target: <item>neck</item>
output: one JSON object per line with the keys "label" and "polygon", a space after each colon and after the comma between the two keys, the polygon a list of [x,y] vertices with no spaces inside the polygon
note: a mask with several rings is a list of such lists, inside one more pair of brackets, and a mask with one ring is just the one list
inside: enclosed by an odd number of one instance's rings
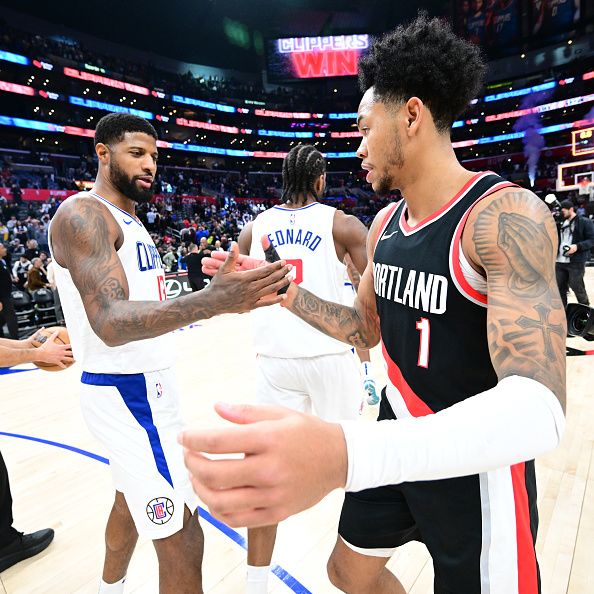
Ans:
{"label": "neck", "polygon": [[288,208],[299,208],[308,205],[313,203],[317,201],[309,194],[304,200],[304,195],[300,195],[293,198],[289,201],[284,204]]}
{"label": "neck", "polygon": [[122,194],[112,183],[111,181],[104,171],[100,169],[97,177],[91,191],[97,194],[131,215],[136,217],[135,213],[136,203]]}
{"label": "neck", "polygon": [[409,218],[409,224],[414,225],[423,220],[447,203],[474,174],[463,167],[456,158],[449,137],[445,137],[432,145],[430,149],[421,151],[410,161],[415,164],[410,167],[410,172],[400,185],[400,190],[407,203]]}

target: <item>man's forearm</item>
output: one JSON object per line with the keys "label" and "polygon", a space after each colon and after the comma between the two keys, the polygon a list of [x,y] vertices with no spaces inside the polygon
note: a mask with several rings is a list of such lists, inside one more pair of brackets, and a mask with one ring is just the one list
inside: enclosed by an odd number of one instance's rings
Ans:
{"label": "man's forearm", "polygon": [[4,346],[4,342],[0,344],[0,367],[9,367],[23,363],[32,362],[35,358],[36,348],[25,348]]}
{"label": "man's forearm", "polygon": [[12,349],[22,349],[31,348],[31,345],[26,341],[17,340],[2,338],[0,338],[0,347],[6,347]]}
{"label": "man's forearm", "polygon": [[105,300],[99,295],[95,300],[95,311],[94,315],[88,312],[92,327],[96,334],[109,346],[118,346],[134,341],[153,338],[174,330],[199,320],[206,319],[226,312],[224,300],[212,298],[206,289],[189,295],[161,302],[149,301],[131,301],[123,299],[115,300],[111,299]]}
{"label": "man's forearm", "polygon": [[283,306],[318,330],[336,339],[346,343],[359,349],[370,349],[378,343],[379,335],[375,326],[368,320],[364,320],[356,309],[322,299],[292,283],[287,293],[287,299]]}

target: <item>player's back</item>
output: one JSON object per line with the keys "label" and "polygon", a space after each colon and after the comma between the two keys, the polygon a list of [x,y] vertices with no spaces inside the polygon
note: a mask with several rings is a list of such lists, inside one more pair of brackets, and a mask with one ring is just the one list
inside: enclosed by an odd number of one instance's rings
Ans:
{"label": "player's back", "polygon": [[[294,265],[293,275],[295,282],[323,299],[341,303],[343,298],[345,266],[338,259],[333,236],[333,226],[336,209],[316,202],[298,208],[289,208],[285,206],[275,206],[259,215],[253,223],[250,255],[264,259],[261,243],[261,236],[266,235],[281,257]],[[308,357],[348,351],[347,345],[325,335],[280,306],[258,309],[253,312],[256,351],[262,355],[285,358]]]}
{"label": "player's back", "polygon": [[[69,271],[58,263],[53,256],[50,225],[50,248],[55,266],[56,282],[71,340],[75,359],[80,362],[83,370],[92,373],[126,374],[147,372],[171,367],[173,363],[171,338],[169,334],[154,338],[130,342],[121,346],[109,347],[95,334],[87,317],[80,294],[73,281]],[[128,284],[130,301],[158,301],[166,299],[163,265],[159,254],[150,235],[139,220],[98,195],[93,193],[87,193],[106,207],[109,212],[106,216],[112,216],[121,228],[124,240],[117,253],[125,273]],[[68,200],[76,200],[77,196],[73,196]]]}

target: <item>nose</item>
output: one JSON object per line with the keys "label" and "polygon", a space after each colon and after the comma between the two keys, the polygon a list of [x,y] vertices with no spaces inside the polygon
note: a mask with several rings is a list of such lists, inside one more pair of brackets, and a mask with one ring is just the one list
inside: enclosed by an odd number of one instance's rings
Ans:
{"label": "nose", "polygon": [[363,159],[367,157],[367,146],[366,139],[367,138],[363,137],[359,146],[356,153],[358,158]]}
{"label": "nose", "polygon": [[151,154],[145,154],[142,164],[143,171],[144,171],[154,177],[156,170],[156,164]]}

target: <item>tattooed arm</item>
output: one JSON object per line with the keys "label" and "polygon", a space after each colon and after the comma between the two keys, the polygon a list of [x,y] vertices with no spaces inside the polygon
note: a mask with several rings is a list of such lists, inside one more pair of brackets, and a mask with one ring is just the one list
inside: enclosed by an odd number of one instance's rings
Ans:
{"label": "tattooed arm", "polygon": [[377,313],[373,277],[373,254],[380,225],[384,218],[388,207],[379,212],[374,221],[367,237],[367,265],[361,277],[356,298],[353,307],[349,307],[326,301],[299,286],[291,284],[287,293],[287,299],[281,304],[317,329],[337,339],[347,343],[359,349],[369,349],[377,345],[380,339],[379,319]]}
{"label": "tattooed arm", "polygon": [[109,346],[116,346],[137,340],[155,337],[201,319],[205,319],[223,313],[238,313],[280,301],[281,297],[262,301],[263,297],[274,293],[287,284],[285,277],[290,269],[279,262],[246,272],[235,272],[236,248],[207,289],[173,300],[161,301],[129,301],[129,289],[126,277],[117,252],[123,241],[123,232],[106,207],[89,195],[67,200],[60,208],[52,221],[51,242],[57,263],[69,270],[73,281],[81,296],[89,322],[95,333]]}
{"label": "tattooed arm", "polygon": [[478,204],[470,214],[462,240],[463,250],[472,262],[486,273],[488,288],[488,309],[487,318],[489,347],[493,364],[499,380],[512,375],[524,376],[538,381],[550,389],[565,408],[566,319],[555,278],[555,261],[557,250],[557,233],[553,219],[544,204],[530,192],[517,189],[506,189],[498,192]]}

